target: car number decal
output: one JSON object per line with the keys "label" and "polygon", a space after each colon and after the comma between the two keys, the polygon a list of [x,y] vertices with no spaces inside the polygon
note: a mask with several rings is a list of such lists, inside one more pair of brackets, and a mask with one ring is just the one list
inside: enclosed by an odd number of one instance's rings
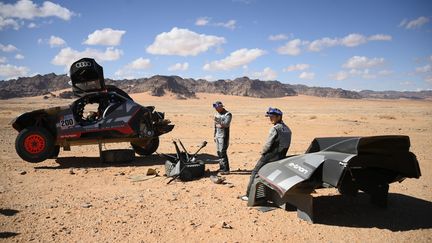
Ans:
{"label": "car number decal", "polygon": [[66,129],[75,125],[75,122],[72,115],[66,115],[68,116],[64,116],[63,119],[60,120],[60,125],[61,129]]}

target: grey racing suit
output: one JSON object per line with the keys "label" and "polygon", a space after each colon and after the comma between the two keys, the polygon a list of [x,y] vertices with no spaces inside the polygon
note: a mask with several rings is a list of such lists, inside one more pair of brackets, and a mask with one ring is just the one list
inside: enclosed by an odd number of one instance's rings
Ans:
{"label": "grey racing suit", "polygon": [[279,160],[285,157],[288,150],[290,146],[292,133],[289,127],[287,126],[281,121],[273,126],[270,130],[268,138],[262,149],[261,156],[254,169],[252,170],[250,180],[248,184],[246,192],[246,196],[249,196],[250,189],[253,183],[253,182],[257,175],[257,173],[265,164]]}
{"label": "grey racing suit", "polygon": [[229,145],[230,125],[232,119],[232,115],[228,110],[224,110],[220,113],[216,113],[214,118],[215,122],[215,126],[214,135],[217,151],[219,159],[220,171],[229,171],[229,162],[227,154],[227,150]]}

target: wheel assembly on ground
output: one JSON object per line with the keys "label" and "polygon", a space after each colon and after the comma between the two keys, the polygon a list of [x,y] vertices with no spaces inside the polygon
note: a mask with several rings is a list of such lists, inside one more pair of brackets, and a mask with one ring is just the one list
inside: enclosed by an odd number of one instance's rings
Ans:
{"label": "wheel assembly on ground", "polygon": [[159,145],[159,137],[154,137],[156,138],[152,138],[149,142],[145,143],[147,144],[131,143],[134,151],[139,155],[144,156],[153,154],[158,149]]}

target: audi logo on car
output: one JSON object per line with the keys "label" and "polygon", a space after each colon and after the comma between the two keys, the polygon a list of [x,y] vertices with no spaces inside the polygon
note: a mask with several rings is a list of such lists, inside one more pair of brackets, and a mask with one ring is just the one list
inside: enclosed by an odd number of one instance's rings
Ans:
{"label": "audi logo on car", "polygon": [[87,67],[92,66],[91,62],[84,61],[82,62],[77,63],[74,65],[78,68]]}

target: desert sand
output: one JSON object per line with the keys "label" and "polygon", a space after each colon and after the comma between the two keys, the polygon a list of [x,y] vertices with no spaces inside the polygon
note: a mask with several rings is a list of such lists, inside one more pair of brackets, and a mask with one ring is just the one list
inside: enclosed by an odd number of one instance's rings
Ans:
{"label": "desert sand", "polygon": [[[208,146],[200,153],[203,159],[214,159],[215,145],[213,141],[212,102],[220,99],[233,114],[231,141],[228,153],[232,170],[238,171],[226,176],[226,185],[213,184],[207,176],[199,180],[188,182],[176,181],[166,186],[169,179],[164,176],[163,159],[156,155],[138,158],[131,163],[109,164],[99,162],[97,146],[72,147],[72,151],[61,151],[59,158],[33,164],[21,160],[15,152],[14,144],[17,133],[8,123],[15,117],[24,112],[36,109],[68,104],[72,101],[54,98],[45,100],[41,97],[0,100],[0,241],[19,242],[45,242],[49,241],[64,242],[249,242],[318,242],[432,242],[432,100],[354,100],[301,96],[267,99],[206,94],[199,94],[197,99],[179,100],[172,97],[153,97],[146,94],[133,94],[132,97],[142,105],[153,105],[177,126],[172,132],[161,137],[160,153],[174,153],[171,140],[180,138],[189,150],[194,151],[203,140],[209,141]],[[297,218],[296,213],[277,209],[267,212],[262,212],[246,206],[246,202],[236,198],[244,193],[249,176],[244,170],[251,170],[259,157],[259,152],[271,125],[264,114],[268,106],[277,107],[284,111],[284,120],[294,133],[288,154],[302,154],[314,137],[331,136],[363,136],[397,134],[409,135],[411,139],[411,151],[417,155],[422,173],[421,179],[408,179],[400,183],[391,184],[388,209],[382,210],[369,204],[368,197],[362,194],[353,199],[341,197],[335,189],[319,189],[314,195],[316,223],[311,224]],[[130,177],[144,175],[150,167],[158,170],[160,176],[145,181],[135,182]],[[205,169],[215,171],[219,166],[210,160]],[[106,148],[124,148],[129,144],[107,144]],[[231,227],[221,227],[225,223]]]}

